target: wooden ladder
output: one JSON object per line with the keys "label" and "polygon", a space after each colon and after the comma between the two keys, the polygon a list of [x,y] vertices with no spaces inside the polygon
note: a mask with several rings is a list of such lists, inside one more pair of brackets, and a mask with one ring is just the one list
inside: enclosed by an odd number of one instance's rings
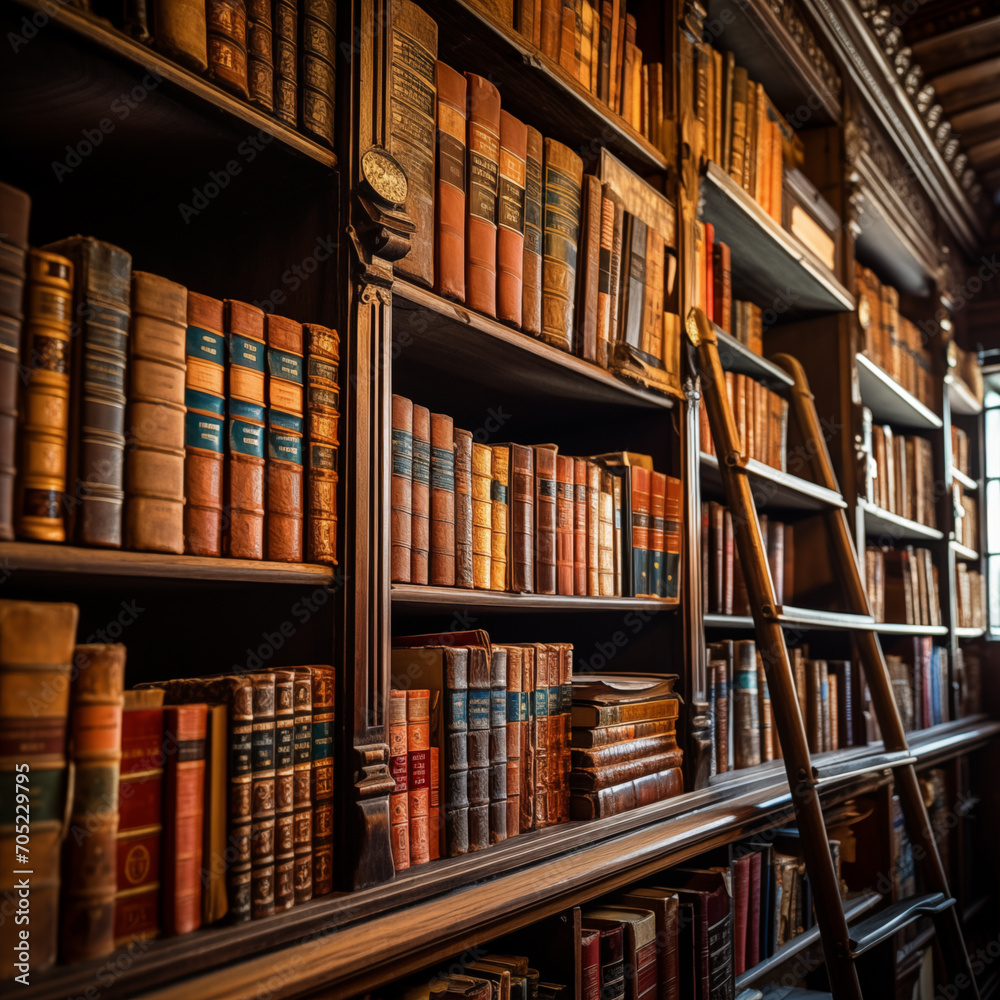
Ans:
{"label": "wooden ladder", "polygon": [[[947,980],[961,995],[979,999],[958,915],[931,828],[878,637],[873,627],[857,627],[854,636],[887,754],[892,754],[893,774],[905,824],[927,893],[900,901],[849,927],[846,920],[819,796],[820,788],[871,768],[840,764],[820,769],[813,766],[754,502],[719,354],[716,328],[697,307],[688,314],[686,330],[695,352],[700,383],[727,503],[732,515],[735,542],[745,582],[770,695],[773,718],[779,737],[834,1000],[863,1000],[855,960],[922,915],[932,915],[945,960]],[[791,408],[809,450],[814,483],[840,493],[805,372],[795,357],[779,355],[771,359],[792,377]],[[871,615],[844,509],[829,507],[824,514],[827,541],[850,613]]]}

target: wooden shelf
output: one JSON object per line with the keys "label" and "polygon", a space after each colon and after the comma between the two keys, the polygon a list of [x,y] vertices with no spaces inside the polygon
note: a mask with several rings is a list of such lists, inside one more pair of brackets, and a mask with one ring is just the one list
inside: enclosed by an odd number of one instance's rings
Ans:
{"label": "wooden shelf", "polygon": [[[772,972],[795,955],[819,941],[820,935],[818,924],[789,941],[777,949],[773,955],[736,977],[736,989],[741,990]],[[862,893],[844,902],[844,915],[848,922],[871,910],[881,902],[883,898],[878,892],[871,891]]]}
{"label": "wooden shelf", "polygon": [[531,125],[540,128],[544,135],[568,143],[592,167],[604,146],[640,173],[665,172],[668,168],[667,158],[640,133],[583,87],[580,82],[511,27],[502,23],[480,5],[464,0],[440,0],[429,8],[429,13],[448,28],[438,34],[438,57],[459,71],[471,71],[487,76],[500,91],[504,109]]}
{"label": "wooden shelf", "polygon": [[66,576],[140,578],[200,582],[224,582],[283,584],[306,586],[326,586],[334,582],[334,567],[315,564],[304,564],[112,550],[27,542],[0,542],[0,561],[14,577],[21,573],[42,574],[54,578]]}
{"label": "wooden shelf", "polygon": [[975,416],[983,412],[983,404],[973,395],[964,382],[953,375],[945,375],[945,384],[951,409],[954,414]]}
{"label": "wooden shelf", "polygon": [[978,562],[980,558],[980,554],[975,550],[954,540],[950,540],[949,545],[958,561]]}
{"label": "wooden shelf", "polygon": [[[746,471],[750,479],[755,503],[758,510],[788,510],[821,511],[831,508],[846,508],[846,504],[841,495],[832,491],[786,472],[775,469],[751,458],[746,465]],[[722,497],[723,489],[717,456],[700,453],[700,464],[703,488]]]}
{"label": "wooden shelf", "polygon": [[[784,605],[778,609],[777,620],[781,625],[791,628],[806,628],[818,631],[836,631],[871,628],[875,625],[874,620],[869,616],[800,608]],[[710,614],[706,614],[703,619],[706,628],[729,629],[752,629],[754,625],[752,616]]]}
{"label": "wooden shelf", "polygon": [[870,409],[876,422],[917,429],[938,430],[944,425],[941,419],[864,355],[856,354],[856,363],[862,403]]}
{"label": "wooden shelf", "polygon": [[949,630],[947,626],[922,625],[903,623],[877,623],[874,630],[879,634],[892,635],[921,636],[944,636],[948,634]]}
{"label": "wooden shelf", "polygon": [[700,217],[714,225],[716,238],[730,246],[732,253],[733,297],[751,300],[766,309],[781,306],[783,317],[819,312],[852,311],[855,305],[853,296],[819,260],[795,237],[771,217],[714,162],[706,165],[700,188],[701,196]]}
{"label": "wooden shelf", "polygon": [[962,486],[965,490],[972,491],[978,490],[979,486],[979,482],[971,477],[967,475],[957,468],[953,466],[951,468],[951,478]]}
{"label": "wooden shelf", "polygon": [[716,325],[715,330],[717,336],[720,361],[724,370],[749,376],[771,389],[781,392],[785,392],[794,385],[794,379],[779,366],[756,354],[748,347]]}
{"label": "wooden shelf", "polygon": [[968,627],[956,626],[953,630],[957,639],[976,639],[982,637],[986,632],[986,627]]}
{"label": "wooden shelf", "polygon": [[678,610],[679,604],[670,604],[654,598],[630,597],[594,597],[528,594],[447,587],[437,587],[394,583],[391,588],[393,610],[440,612],[444,609],[476,609],[481,611],[538,613],[562,611],[582,611],[586,612],[636,610],[659,612],[672,612]]}
{"label": "wooden shelf", "polygon": [[939,541],[943,539],[943,532],[883,509],[860,498],[857,506],[863,511],[865,532],[869,537],[878,536],[879,544],[892,544],[897,541],[905,540],[928,541]]}
{"label": "wooden shelf", "polygon": [[397,280],[393,286],[393,335],[398,348],[397,365],[411,358],[467,380],[472,373],[479,373],[494,387],[509,391],[584,403],[588,402],[662,410],[674,407],[674,399],[617,378],[611,372],[412,284]]}

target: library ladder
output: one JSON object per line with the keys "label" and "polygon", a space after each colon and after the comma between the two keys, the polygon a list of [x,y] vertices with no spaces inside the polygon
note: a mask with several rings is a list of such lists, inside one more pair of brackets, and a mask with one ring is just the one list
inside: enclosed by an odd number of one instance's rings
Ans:
{"label": "library ladder", "polygon": [[[968,983],[962,994],[979,999],[958,915],[932,832],[877,635],[872,627],[858,627],[854,636],[887,754],[894,764],[893,774],[906,828],[927,893],[897,902],[849,928],[845,917],[819,796],[820,788],[869,769],[842,763],[820,769],[813,766],[759,525],[755,503],[720,361],[716,328],[697,307],[687,316],[686,331],[694,348],[703,399],[734,529],[734,538],[745,581],[798,826],[834,1000],[863,1000],[856,959],[922,915],[932,915],[945,960],[948,983]],[[786,354],[771,359],[792,376],[791,409],[809,449],[814,482],[840,493],[805,372],[797,360]],[[872,617],[844,510],[830,506],[824,514],[827,541],[850,613]]]}

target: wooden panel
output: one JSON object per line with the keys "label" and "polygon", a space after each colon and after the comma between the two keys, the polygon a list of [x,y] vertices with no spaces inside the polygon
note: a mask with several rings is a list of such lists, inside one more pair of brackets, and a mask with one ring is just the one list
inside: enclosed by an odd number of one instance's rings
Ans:
{"label": "wooden panel", "polygon": [[[846,503],[840,495],[791,474],[778,470],[752,459],[746,462],[746,472],[751,480],[757,510],[790,510],[817,511],[833,507],[846,508]],[[721,476],[717,456],[702,453],[700,457],[702,488],[704,493],[716,496],[722,496]]]}

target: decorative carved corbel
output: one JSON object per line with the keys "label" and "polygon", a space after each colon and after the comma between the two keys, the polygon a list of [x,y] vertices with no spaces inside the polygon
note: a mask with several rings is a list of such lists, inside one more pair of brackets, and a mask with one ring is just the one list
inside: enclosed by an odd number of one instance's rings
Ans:
{"label": "decorative carved corbel", "polygon": [[391,848],[388,797],[396,784],[389,770],[389,747],[385,742],[354,747],[353,775],[355,842],[358,846],[353,883],[353,889],[361,889],[391,880],[394,876]]}

